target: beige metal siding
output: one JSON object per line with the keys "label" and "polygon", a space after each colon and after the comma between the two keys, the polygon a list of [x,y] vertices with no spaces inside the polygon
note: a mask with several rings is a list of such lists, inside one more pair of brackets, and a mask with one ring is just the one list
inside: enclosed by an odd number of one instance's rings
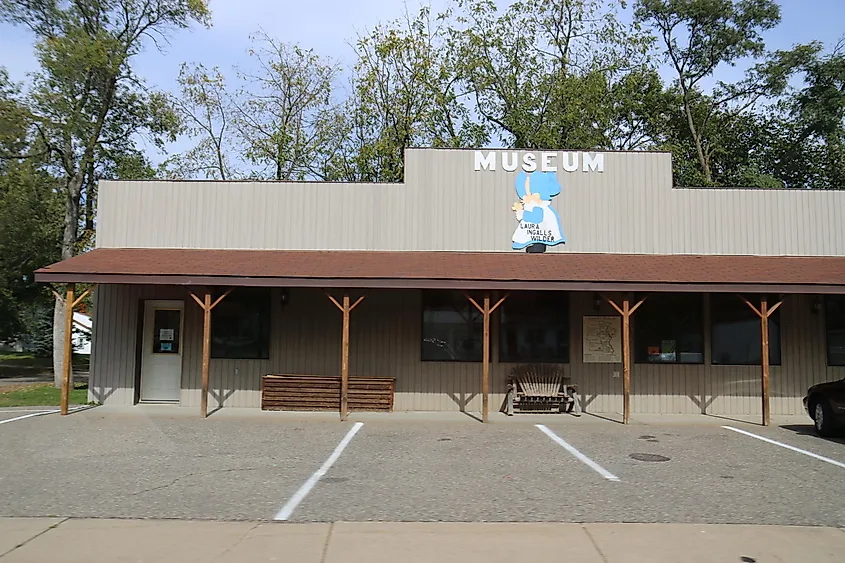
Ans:
{"label": "beige metal siding", "polygon": [[[92,362],[89,386],[89,398],[102,403],[117,405],[133,405],[135,394],[136,355],[139,303],[144,299],[182,299],[185,303],[182,364],[181,405],[200,405],[202,347],[202,311],[184,288],[163,286],[101,285],[95,291],[96,302],[92,348]],[[209,404],[212,408],[221,405],[242,407],[257,406],[259,402],[260,381],[254,374],[269,372],[270,360],[234,360],[212,359],[209,380],[210,395]]]}
{"label": "beige metal siding", "polygon": [[[656,365],[631,363],[631,408],[634,413],[688,414],[703,413],[723,415],[761,415],[761,366],[730,366],[710,365],[710,329],[708,296],[705,296],[705,363],[696,365],[690,364]],[[770,367],[770,386],[771,410],[773,414],[802,414],[803,408],[801,400],[810,385],[845,377],[845,367],[827,367],[826,362],[825,334],[823,314],[812,312],[812,295],[788,295],[781,308],[781,365]],[[621,365],[580,363],[580,349],[581,315],[592,314],[592,304],[586,299],[575,297],[573,301],[572,329],[575,354],[570,365],[574,380],[578,380],[588,408],[596,412],[621,412],[621,377],[614,377],[614,372],[621,374]],[[632,318],[632,339],[637,320],[635,312]],[[607,305],[603,305],[601,314],[612,314]]]}
{"label": "beige metal siding", "polygon": [[[89,400],[116,405],[130,405],[134,403],[135,389],[138,316],[140,299],[183,299],[188,295],[179,289],[162,286],[126,286],[100,285],[94,292],[95,304],[92,337],[92,354],[89,381]],[[188,340],[194,329],[185,321],[183,348],[183,375],[186,356],[190,353]]]}
{"label": "beige metal siding", "polygon": [[[474,171],[474,150],[408,150],[405,184],[252,183],[225,182],[137,182],[103,181],[100,187],[97,244],[102,247],[270,249],[305,249],[509,251],[516,222],[511,207],[516,199],[513,172]],[[605,153],[605,172],[557,172],[563,190],[551,204],[559,212],[567,244],[552,251],[614,253],[800,255],[845,255],[845,191],[706,189],[678,189],[671,186],[671,159],[667,153]]]}
{"label": "beige metal siding", "polygon": [[[396,411],[480,411],[481,363],[420,362],[421,321],[420,316],[421,294],[418,290],[372,291],[352,314],[350,337],[350,374],[396,377]],[[277,293],[273,294],[270,360],[210,360],[210,406],[259,407],[260,378],[264,373],[340,374],[341,314],[319,290],[291,289],[288,305],[282,309]],[[134,400],[135,356],[137,317],[140,299],[185,299],[185,325],[181,405],[200,406],[202,312],[183,289],[154,286],[102,286],[97,289],[90,398],[116,405],[131,405]],[[760,366],[709,366],[709,328],[705,328],[705,363],[701,365],[658,365],[632,364],[632,412],[637,413],[706,413],[724,415],[760,414]],[[782,366],[771,367],[772,414],[801,414],[803,394],[811,384],[845,377],[845,367],[826,367],[823,315],[811,313],[811,296],[788,296],[782,307]],[[564,368],[581,391],[587,411],[612,414],[621,411],[621,365],[581,363],[582,316],[595,314],[591,293],[571,294],[571,363]],[[498,314],[492,322],[491,409],[498,409],[504,399],[505,383],[511,364],[498,363]],[[603,304],[599,314],[614,314],[607,304]]]}

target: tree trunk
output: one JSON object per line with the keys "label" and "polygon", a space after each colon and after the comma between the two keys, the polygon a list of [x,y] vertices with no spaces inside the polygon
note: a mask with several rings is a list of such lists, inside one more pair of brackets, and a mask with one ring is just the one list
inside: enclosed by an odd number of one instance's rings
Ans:
{"label": "tree trunk", "polygon": [[691,112],[689,101],[685,92],[684,99],[684,109],[691,135],[694,141],[699,162],[707,184],[712,184],[712,174],[709,166],[709,162],[704,152],[700,136]]}
{"label": "tree trunk", "polygon": [[275,179],[280,182],[283,178],[282,159],[283,152],[283,148],[280,142],[277,148],[277,153],[275,157],[276,170]]}
{"label": "tree trunk", "polygon": [[[69,179],[67,187],[67,196],[61,252],[62,261],[74,256],[78,239],[78,230],[80,215],[80,201],[81,187],[84,180],[84,167],[81,167],[79,172]],[[54,385],[58,388],[62,386],[63,372],[63,362],[65,331],[64,325],[65,321],[65,304],[57,298],[54,311],[53,334],[53,353]],[[72,372],[71,374],[71,389],[73,384]]]}
{"label": "tree trunk", "polygon": [[54,378],[54,386],[61,389],[63,378],[64,359],[63,357],[64,353],[63,349],[65,330],[65,307],[63,301],[56,299],[54,311],[53,324],[53,356]]}

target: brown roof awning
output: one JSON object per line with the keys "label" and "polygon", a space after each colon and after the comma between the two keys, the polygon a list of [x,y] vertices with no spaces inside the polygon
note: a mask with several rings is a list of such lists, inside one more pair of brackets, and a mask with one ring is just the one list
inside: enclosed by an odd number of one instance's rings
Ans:
{"label": "brown roof awning", "polygon": [[617,291],[682,291],[808,293],[845,293],[845,257],[743,256],[707,255],[663,255],[496,252],[359,251],[147,249],[97,249],[38,270],[35,279],[41,282],[247,286],[380,288],[592,290]]}

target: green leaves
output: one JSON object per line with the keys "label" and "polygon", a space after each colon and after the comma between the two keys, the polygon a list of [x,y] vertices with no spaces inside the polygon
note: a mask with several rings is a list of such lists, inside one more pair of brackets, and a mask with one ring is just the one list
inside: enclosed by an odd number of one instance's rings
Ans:
{"label": "green leaves", "polygon": [[15,97],[18,91],[5,80],[4,73],[0,73],[0,155],[26,154],[28,158],[18,159],[0,158],[0,341],[16,337],[24,328],[24,310],[26,304],[41,301],[45,296],[42,288],[35,285],[33,277],[34,270],[59,258],[62,209],[62,198],[58,191],[58,183],[44,169],[46,154],[33,139],[30,130],[31,116]]}
{"label": "green leaves", "polygon": [[[242,176],[280,180],[293,180],[308,177],[324,177],[326,152],[340,134],[338,119],[340,112],[332,99],[332,90],[339,68],[331,61],[321,58],[311,50],[280,42],[262,33],[255,35],[249,53],[254,64],[249,70],[243,69],[237,73],[243,87],[233,89],[218,68],[207,69],[201,65],[183,64],[179,78],[180,94],[169,98],[180,119],[182,132],[196,141],[191,149],[170,158],[166,164],[168,177],[203,177],[211,179],[230,179]],[[249,168],[251,172],[244,172],[238,167]]]}
{"label": "green leaves", "polygon": [[636,21],[651,28],[660,41],[663,58],[675,73],[675,84],[679,92],[687,128],[701,174],[701,185],[712,185],[714,181],[713,155],[722,149],[716,139],[729,123],[731,117],[739,116],[764,97],[779,95],[788,83],[789,67],[782,64],[783,56],[776,56],[751,68],[743,80],[733,83],[718,81],[711,95],[702,94],[702,81],[713,76],[719,66],[730,65],[745,57],[760,58],[766,49],[760,33],[780,23],[780,8],[771,0],[637,0],[635,12]]}
{"label": "green leaves", "polygon": [[724,63],[730,64],[744,57],[760,57],[764,52],[765,46],[760,33],[780,23],[780,7],[771,0],[637,0],[635,15],[639,22],[653,27],[665,48],[664,57],[679,72],[683,72],[692,87],[703,78],[711,75],[716,67]]}
{"label": "green leaves", "polygon": [[253,36],[254,47],[250,51],[258,70],[239,72],[246,85],[234,97],[233,121],[245,160],[255,166],[260,176],[280,180],[295,180],[320,174],[318,163],[328,139],[335,132],[328,127],[333,121],[332,114],[335,110],[332,99],[332,90],[339,68],[335,63],[297,45],[284,44],[263,33]]}
{"label": "green leaves", "polygon": [[[5,304],[13,303],[19,316],[26,305],[44,297],[43,289],[35,290],[31,271],[61,258],[68,258],[93,244],[97,179],[117,174],[148,175],[151,169],[134,144],[139,135],[159,146],[174,137],[177,120],[165,97],[149,90],[132,71],[131,60],[146,44],[159,45],[172,30],[188,27],[193,22],[208,25],[210,16],[205,0],[78,0],[73,2],[0,0],[0,20],[27,27],[35,35],[35,54],[40,67],[32,76],[31,86],[23,94],[0,75],[0,126],[0,258],[0,293]],[[22,328],[20,317],[1,315],[0,338]]]}
{"label": "green leaves", "polygon": [[559,148],[608,149],[625,142],[624,137],[615,139],[607,132],[632,115],[616,115],[616,109],[632,106],[615,98],[626,90],[622,85],[628,74],[642,75],[652,38],[633,25],[624,25],[619,21],[613,4],[594,0],[530,0],[514,4],[500,15],[493,3],[474,0],[464,0],[460,5],[467,14],[457,19],[463,26],[450,32],[459,48],[460,74],[467,90],[473,92],[476,109],[483,119],[500,131],[500,143],[520,148]]}
{"label": "green leaves", "polygon": [[173,107],[173,122],[174,130],[198,140],[194,147],[180,154],[171,156],[164,164],[165,175],[172,178],[190,178],[200,176],[207,179],[227,180],[237,175],[228,155],[229,137],[234,129],[231,116],[233,105],[222,74],[217,67],[208,70],[201,64],[190,65],[183,62],[177,81],[180,88],[179,95],[170,95],[161,107]]}
{"label": "green leaves", "polygon": [[461,78],[461,55],[451,30],[454,23],[448,11],[434,17],[426,7],[414,15],[406,13],[402,19],[378,26],[370,32],[359,37],[356,43],[357,60],[352,81],[352,94],[334,121],[339,137],[337,143],[329,143],[324,176],[331,179],[358,181],[398,182],[402,180],[404,152],[407,147],[422,146],[447,147],[476,146],[485,144],[488,138],[487,125],[475,120],[469,105],[470,94]]}

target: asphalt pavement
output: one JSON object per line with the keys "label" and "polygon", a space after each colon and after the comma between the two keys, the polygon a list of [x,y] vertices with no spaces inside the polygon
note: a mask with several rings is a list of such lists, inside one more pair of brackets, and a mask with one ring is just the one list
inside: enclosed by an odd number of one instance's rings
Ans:
{"label": "asphalt pavement", "polygon": [[296,419],[256,412],[246,416],[212,416],[205,420],[180,411],[94,408],[67,416],[37,416],[0,425],[0,517],[34,517],[188,519],[232,521],[270,521],[292,498],[300,498],[290,516],[292,522],[509,522],[759,524],[845,527],[845,468],[723,428],[725,424],[845,464],[845,442],[814,437],[808,424],[797,423],[765,428],[743,422],[702,418],[624,426],[592,417],[551,416],[538,418],[569,450],[535,426],[534,419],[482,426],[470,418],[417,420],[383,417],[365,421],[339,453],[339,445],[355,424],[327,419]]}

